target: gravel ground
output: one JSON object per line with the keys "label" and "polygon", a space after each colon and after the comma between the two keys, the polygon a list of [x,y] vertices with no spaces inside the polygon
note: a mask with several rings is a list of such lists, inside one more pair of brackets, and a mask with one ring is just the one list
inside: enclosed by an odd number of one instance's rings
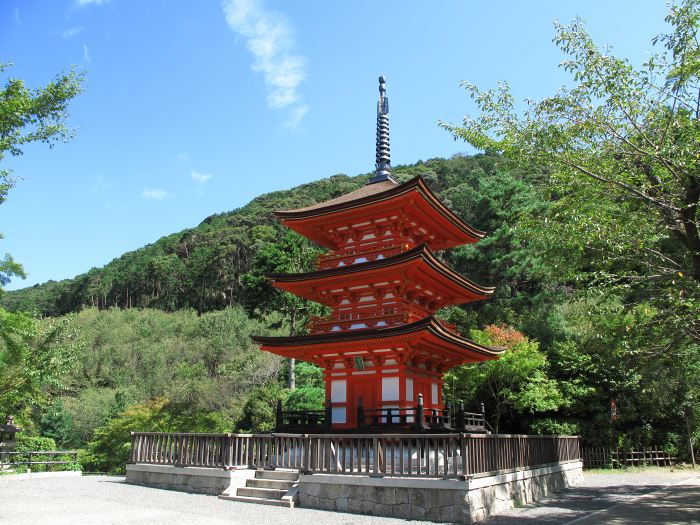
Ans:
{"label": "gravel ground", "polygon": [[483,523],[487,525],[539,524],[562,525],[592,513],[633,499],[647,493],[663,489],[668,486],[699,475],[699,471],[684,470],[671,472],[667,470],[649,470],[613,473],[585,472],[583,484],[528,506],[514,509],[509,512],[493,516]]}
{"label": "gravel ground", "polygon": [[[118,524],[218,525],[243,524],[283,525],[306,524],[318,525],[333,524],[393,524],[406,523],[402,520],[302,509],[289,509],[221,500],[210,496],[194,495],[125,484],[122,477],[97,476],[77,478],[57,478],[22,480],[0,477],[0,523],[9,525],[20,524],[44,525],[83,524],[97,525]],[[673,484],[698,475],[691,472],[646,471],[625,473],[587,473],[582,485],[532,505],[490,518],[485,525],[508,525],[517,523],[562,524]]]}
{"label": "gravel ground", "polygon": [[211,496],[190,494],[125,484],[123,477],[88,476],[72,478],[48,478],[19,481],[0,476],[0,525],[113,525],[147,525],[163,524],[172,525],[225,525],[239,524],[274,525],[341,525],[350,524],[367,525],[374,524],[385,525],[406,523],[398,519],[373,517],[296,508],[292,509],[223,500]]}

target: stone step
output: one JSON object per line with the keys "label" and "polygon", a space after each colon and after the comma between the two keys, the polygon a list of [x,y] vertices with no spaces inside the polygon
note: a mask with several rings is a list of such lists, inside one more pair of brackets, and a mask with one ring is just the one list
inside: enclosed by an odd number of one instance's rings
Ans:
{"label": "stone step", "polygon": [[289,500],[271,499],[255,497],[241,496],[238,495],[234,496],[230,496],[220,495],[219,498],[227,500],[253,503],[274,506],[294,508],[294,502]]}
{"label": "stone step", "polygon": [[299,478],[299,474],[297,471],[283,470],[264,470],[260,469],[255,472],[255,478],[258,479],[287,480],[285,481],[297,481]]}
{"label": "stone step", "polygon": [[248,479],[246,482],[246,487],[263,488],[280,489],[287,490],[292,487],[295,483],[295,481],[282,480],[272,479]]}
{"label": "stone step", "polygon": [[279,500],[287,493],[287,489],[260,488],[252,487],[238,487],[236,496],[242,496],[269,499]]}

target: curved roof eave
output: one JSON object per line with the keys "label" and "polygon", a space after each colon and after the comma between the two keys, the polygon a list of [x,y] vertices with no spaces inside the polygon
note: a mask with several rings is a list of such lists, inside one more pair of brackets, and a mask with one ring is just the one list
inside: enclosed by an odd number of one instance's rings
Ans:
{"label": "curved roof eave", "polygon": [[304,346],[320,344],[330,344],[340,342],[346,342],[369,339],[373,340],[405,335],[425,330],[445,341],[494,359],[503,353],[503,349],[487,347],[446,330],[432,315],[414,323],[387,328],[338,332],[327,334],[309,335],[286,337],[250,336],[252,340],[261,346],[276,347],[283,347]]}
{"label": "curved roof eave", "polygon": [[287,274],[283,273],[274,273],[266,274],[265,277],[274,282],[296,282],[307,281],[368,271],[375,269],[394,266],[416,259],[421,258],[434,269],[475,294],[482,295],[486,298],[494,292],[495,288],[480,285],[454,271],[437,258],[427,244],[424,243],[405,252],[382,259],[349,265],[302,273]]}
{"label": "curved roof eave", "polygon": [[[465,222],[439,200],[431,191],[421,176],[417,176],[408,181],[381,191],[358,197],[358,198],[345,200],[341,198],[330,200],[328,205],[319,204],[304,208],[293,210],[275,211],[274,215],[281,219],[290,221],[316,217],[350,209],[362,205],[370,204],[398,196],[418,188],[428,203],[459,229],[471,237],[478,240],[484,237],[486,233],[471,226]],[[365,187],[363,187],[346,195],[351,195]]]}

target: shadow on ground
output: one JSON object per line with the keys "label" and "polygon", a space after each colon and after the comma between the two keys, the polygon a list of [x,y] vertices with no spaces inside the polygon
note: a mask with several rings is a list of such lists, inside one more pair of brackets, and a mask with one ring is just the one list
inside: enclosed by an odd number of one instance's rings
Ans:
{"label": "shadow on ground", "polygon": [[624,484],[615,486],[587,487],[574,487],[522,508],[515,509],[507,513],[496,515],[483,522],[486,525],[510,525],[516,523],[532,523],[554,525],[560,525],[575,519],[612,506],[645,494],[666,488],[666,484],[656,484],[642,485]]}

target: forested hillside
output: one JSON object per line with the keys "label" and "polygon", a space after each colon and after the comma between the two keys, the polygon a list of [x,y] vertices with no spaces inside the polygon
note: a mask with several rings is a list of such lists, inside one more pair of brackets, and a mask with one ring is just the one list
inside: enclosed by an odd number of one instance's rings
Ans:
{"label": "forested hillside", "polygon": [[[301,207],[342,195],[366,183],[368,175],[353,177],[337,175],[330,178],[258,197],[240,209],[208,217],[197,227],[164,237],[140,249],[124,254],[102,268],[95,268],[72,279],[44,284],[6,293],[0,299],[0,305],[10,310],[34,311],[42,315],[55,316],[77,311],[86,306],[101,308],[118,307],[151,307],[171,311],[191,307],[201,313],[241,303],[243,294],[242,276],[251,270],[254,258],[262,246],[277,241],[284,232],[273,216],[273,211]],[[488,181],[497,175],[500,161],[497,157],[483,155],[474,157],[458,157],[448,160],[438,159],[396,168],[393,174],[397,180],[404,181],[417,175],[423,176],[440,195],[459,210],[467,221],[484,228],[489,227],[491,218],[477,200],[485,198],[476,193],[478,184],[494,184]]]}

